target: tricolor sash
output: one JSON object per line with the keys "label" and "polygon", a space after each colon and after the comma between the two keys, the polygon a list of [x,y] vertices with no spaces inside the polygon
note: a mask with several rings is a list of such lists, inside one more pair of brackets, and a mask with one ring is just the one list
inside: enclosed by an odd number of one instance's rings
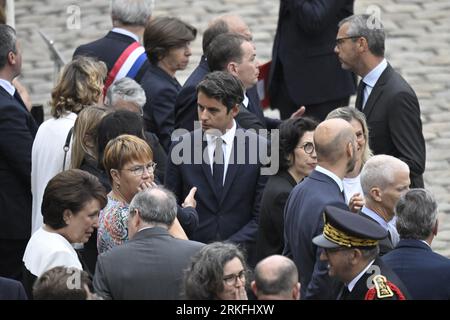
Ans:
{"label": "tricolor sash", "polygon": [[144,47],[140,45],[140,43],[136,41],[129,45],[118,58],[113,67],[110,71],[105,82],[104,89],[104,97],[108,89],[111,84],[120,79],[124,77],[128,77],[134,79],[147,58]]}

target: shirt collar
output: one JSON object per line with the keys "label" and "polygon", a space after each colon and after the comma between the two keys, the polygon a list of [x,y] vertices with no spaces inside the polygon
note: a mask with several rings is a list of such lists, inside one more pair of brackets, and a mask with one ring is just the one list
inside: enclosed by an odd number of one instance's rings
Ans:
{"label": "shirt collar", "polygon": [[376,260],[372,260],[366,267],[363,271],[358,274],[347,286],[347,287],[350,293],[351,292],[358,281],[371,266],[374,262]]}
{"label": "shirt collar", "polygon": [[128,36],[132,38],[136,41],[139,42],[139,37],[135,34],[125,29],[116,27],[111,30],[111,31],[117,33],[122,34]]}
{"label": "shirt collar", "polygon": [[249,100],[248,96],[244,93],[244,99],[242,103],[243,104],[245,108],[248,108]]}
{"label": "shirt collar", "polygon": [[0,86],[4,88],[11,96],[14,96],[15,90],[16,90],[12,83],[4,79],[0,79]]}
{"label": "shirt collar", "polygon": [[[232,145],[235,136],[236,130],[236,123],[234,119],[233,120],[233,124],[232,128],[228,129],[226,132],[226,133],[221,136],[222,140],[224,141],[226,145]],[[216,136],[206,133],[206,137],[208,144],[215,142]]]}
{"label": "shirt collar", "polygon": [[338,185],[341,192],[343,191],[343,183],[341,179],[336,175],[332,172],[318,165],[317,165],[315,169],[316,171],[321,172],[321,173],[326,175],[333,179]]}
{"label": "shirt collar", "polygon": [[362,212],[376,221],[381,225],[384,229],[389,230],[388,222],[387,222],[380,216],[374,211],[365,206],[363,206],[363,208],[361,210]]}
{"label": "shirt collar", "polygon": [[381,75],[386,68],[387,67],[387,63],[386,59],[384,59],[373,69],[363,78],[363,82],[367,85],[373,88]]}

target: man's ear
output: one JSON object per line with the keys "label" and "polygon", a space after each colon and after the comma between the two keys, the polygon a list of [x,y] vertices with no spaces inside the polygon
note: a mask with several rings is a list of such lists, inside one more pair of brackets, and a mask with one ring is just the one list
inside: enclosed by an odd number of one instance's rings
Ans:
{"label": "man's ear", "polygon": [[439,219],[436,219],[435,225],[434,226],[432,230],[433,235],[436,236],[437,236],[438,231]]}
{"label": "man's ear", "polygon": [[240,108],[239,104],[237,104],[230,110],[231,112],[234,119],[238,114],[240,110]]}
{"label": "man's ear", "polygon": [[370,195],[373,200],[377,202],[381,202],[382,200],[382,190],[378,187],[372,187],[369,192]]}
{"label": "man's ear", "polygon": [[257,291],[256,282],[253,280],[251,283],[251,288],[255,296],[257,296]]}
{"label": "man's ear", "polygon": [[347,156],[351,159],[354,155],[354,150],[352,142],[348,142],[346,149]]}
{"label": "man's ear", "polygon": [[238,72],[238,64],[235,62],[229,62],[226,68],[228,72],[235,76],[237,76]]}
{"label": "man's ear", "polygon": [[300,300],[300,290],[301,286],[300,282],[297,282],[297,283],[292,290],[293,299],[296,300]]}

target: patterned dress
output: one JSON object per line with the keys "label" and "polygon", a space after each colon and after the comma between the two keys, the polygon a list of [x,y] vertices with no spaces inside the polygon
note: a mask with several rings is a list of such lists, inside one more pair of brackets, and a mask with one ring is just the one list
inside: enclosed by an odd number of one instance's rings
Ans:
{"label": "patterned dress", "polygon": [[129,204],[125,203],[118,199],[110,192],[107,197],[108,201],[104,209],[100,212],[97,244],[98,252],[100,254],[109,250],[113,247],[117,246],[128,240],[128,226],[129,208]]}

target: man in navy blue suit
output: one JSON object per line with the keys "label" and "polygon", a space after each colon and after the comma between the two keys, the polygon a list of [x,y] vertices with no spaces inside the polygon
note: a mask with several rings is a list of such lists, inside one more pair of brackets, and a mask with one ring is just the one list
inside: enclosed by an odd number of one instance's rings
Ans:
{"label": "man in navy blue suit", "polygon": [[179,141],[173,144],[170,151],[165,180],[165,185],[175,193],[178,199],[184,199],[192,187],[198,187],[196,196],[199,225],[190,239],[206,243],[226,240],[243,245],[247,251],[250,265],[255,264],[254,250],[262,192],[266,181],[260,159],[262,153],[267,151],[267,141],[253,132],[247,131],[239,127],[234,119],[239,111],[239,107],[243,99],[243,90],[242,83],[228,72],[211,72],[198,86],[198,113],[202,128],[183,135]]}
{"label": "man in navy blue suit", "polygon": [[323,227],[322,213],[326,205],[330,205],[348,210],[343,193],[343,177],[354,168],[355,163],[356,137],[349,123],[341,119],[331,119],[323,122],[315,129],[314,140],[318,161],[316,169],[298,185],[292,190],[285,207],[285,225],[284,230],[285,246],[283,254],[293,259],[299,271],[302,299],[335,299],[337,295],[337,287],[328,275],[327,263],[320,260],[321,249],[312,243],[313,238],[322,233]]}
{"label": "man in navy blue suit", "polygon": [[186,81],[178,94],[175,105],[175,128],[182,128],[190,131],[194,130],[194,121],[198,121],[197,108],[197,99],[196,86],[210,71],[206,58],[206,52],[208,47],[214,38],[219,35],[230,32],[239,34],[250,40],[252,39],[252,35],[248,26],[239,15],[231,14],[227,14],[218,17],[211,21],[208,27],[203,34],[202,44],[203,54],[199,64]]}
{"label": "man in navy blue suit", "polygon": [[450,300],[450,259],[433,252],[430,246],[438,231],[437,204],[431,192],[424,189],[411,189],[399,199],[396,208],[397,220],[396,224],[400,237],[400,241],[395,249],[381,258],[398,276],[406,286],[413,299],[431,299]]}
{"label": "man in navy blue suit", "polygon": [[33,142],[37,129],[37,125],[26,107],[16,89],[12,84],[13,79],[21,73],[22,58],[21,47],[16,38],[15,30],[7,25],[0,25],[0,209],[0,275],[11,278],[20,279],[21,275],[23,254],[31,233],[31,151]]}
{"label": "man in navy blue suit", "polygon": [[149,20],[152,14],[153,0],[113,0],[111,3],[111,14],[113,29],[104,37],[90,43],[79,46],[74,52],[73,57],[81,55],[94,57],[106,63],[108,70],[108,77],[105,82],[105,93],[112,82],[126,76],[135,80],[139,83],[143,75],[149,66],[144,48],[139,43],[140,38],[142,38],[146,24]]}

